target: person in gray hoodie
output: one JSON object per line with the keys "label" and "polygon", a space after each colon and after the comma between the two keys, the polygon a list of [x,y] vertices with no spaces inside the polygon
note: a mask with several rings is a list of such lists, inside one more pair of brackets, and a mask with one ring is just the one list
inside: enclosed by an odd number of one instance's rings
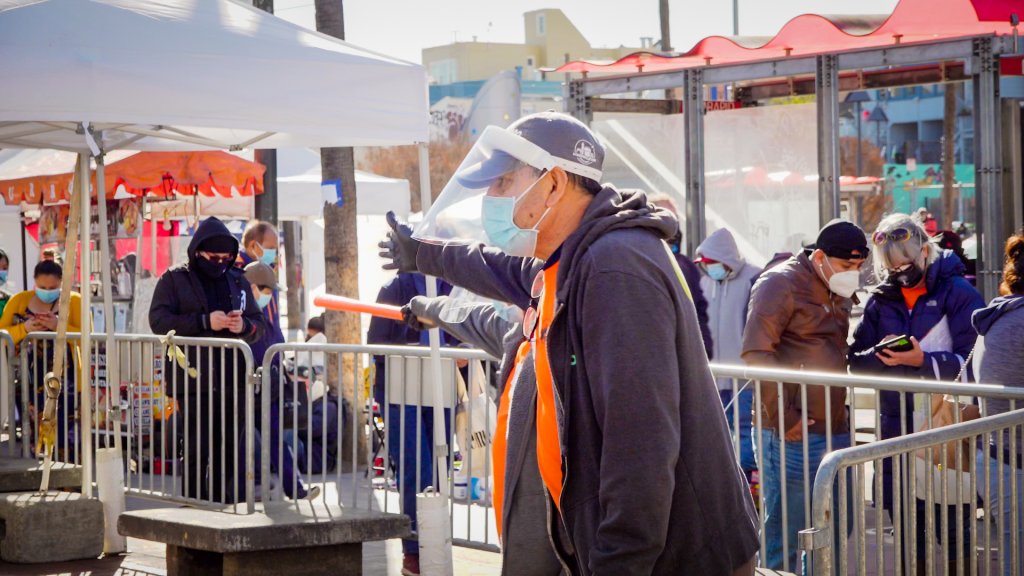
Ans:
{"label": "person in gray hoodie", "polygon": [[[971,322],[979,334],[973,354],[975,374],[979,382],[1024,388],[1024,309],[1024,232],[1008,238],[1005,249],[1005,264],[1000,292],[1002,296],[994,299],[988,307],[975,311]],[[1024,498],[1018,497],[1014,503],[1009,497],[1014,483],[1018,496],[1024,494],[1024,439],[1018,428],[1015,441],[1015,450],[1011,452],[1011,439],[1008,431],[985,438],[977,453],[979,495],[984,498],[993,514],[1000,516],[1003,533],[1000,548],[1005,560],[1002,564],[1004,574],[1024,573],[1024,532],[1019,524],[1024,521]],[[1010,399],[989,399],[986,406],[989,416],[1011,411]],[[1013,535],[1017,540],[1017,564],[1015,572],[1010,556]],[[1016,507],[1017,527],[1011,522]],[[984,466],[988,466],[988,472],[983,475]],[[1016,408],[1024,407],[1019,401]]]}
{"label": "person in gray hoodie", "polygon": [[[753,281],[760,272],[759,268],[746,262],[739,250],[732,234],[725,228],[720,228],[707,237],[697,248],[695,261],[702,270],[700,288],[708,304],[708,316],[713,344],[713,354],[708,354],[718,363],[743,365],[741,356],[743,336],[749,299]],[[716,382],[723,405],[727,407],[726,416],[733,434],[739,434],[740,464],[749,480],[752,472],[757,469],[751,436],[752,420],[753,389],[745,383],[729,378],[718,378]]]}

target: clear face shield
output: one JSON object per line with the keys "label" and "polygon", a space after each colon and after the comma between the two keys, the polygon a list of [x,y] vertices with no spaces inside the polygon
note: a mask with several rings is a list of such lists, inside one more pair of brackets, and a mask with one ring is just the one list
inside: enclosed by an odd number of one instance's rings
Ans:
{"label": "clear face shield", "polygon": [[513,133],[501,128],[489,126],[483,132],[423,220],[414,230],[413,237],[427,243],[487,244],[515,256],[533,256],[536,245],[538,221],[532,228],[524,229],[515,224],[514,218],[517,202],[537,184],[546,172],[558,164],[553,156],[538,146]]}

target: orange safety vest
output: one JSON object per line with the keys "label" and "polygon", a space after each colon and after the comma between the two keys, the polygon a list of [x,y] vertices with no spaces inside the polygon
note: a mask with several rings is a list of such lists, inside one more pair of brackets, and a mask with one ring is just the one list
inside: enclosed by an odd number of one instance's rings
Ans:
{"label": "orange safety vest", "polygon": [[524,341],[518,349],[514,367],[505,385],[498,407],[495,436],[492,445],[493,485],[492,495],[499,541],[502,535],[502,528],[505,470],[507,450],[507,432],[512,388],[520,371],[519,367],[525,359],[531,348],[529,341]]}
{"label": "orange safety vest", "polygon": [[560,508],[560,500],[563,484],[562,460],[561,456],[552,373],[546,343],[547,332],[555,312],[555,299],[558,265],[557,263],[543,271],[544,279],[544,289],[541,295],[538,324],[534,333],[537,345],[534,356],[537,385],[536,439],[539,470],[543,481],[556,506]]}

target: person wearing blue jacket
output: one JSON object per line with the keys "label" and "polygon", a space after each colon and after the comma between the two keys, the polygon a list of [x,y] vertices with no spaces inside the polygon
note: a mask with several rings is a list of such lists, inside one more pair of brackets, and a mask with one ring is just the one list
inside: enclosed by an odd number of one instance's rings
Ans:
{"label": "person wearing blue jacket", "polygon": [[[954,382],[974,347],[977,334],[971,324],[971,314],[985,305],[982,297],[964,277],[965,268],[959,257],[951,251],[940,249],[932,243],[924,229],[907,215],[897,213],[884,218],[873,235],[876,274],[882,281],[873,291],[865,307],[863,319],[855,331],[849,355],[851,372]],[[883,390],[880,394],[881,434],[883,439],[914,432],[914,394],[905,394],[904,406],[900,407],[900,393]],[[951,562],[955,563],[958,547],[969,557],[969,535],[971,522],[964,518],[964,534],[957,534],[957,513],[969,513],[969,504],[949,505],[949,530],[940,536]],[[925,501],[918,499],[914,510],[903,510],[904,523],[916,512],[916,555],[922,566],[925,555]],[[883,466],[883,491],[874,498],[882,498],[881,506],[894,518],[892,462],[886,459]],[[910,336],[913,347],[910,351],[898,352],[888,350],[876,353],[872,349],[879,343],[900,335]],[[942,504],[935,504],[935,518],[940,518]],[[903,549],[910,550],[906,542]]]}
{"label": "person wearing blue jacket", "polygon": [[[432,408],[396,404],[394,398],[386,398],[386,358],[377,354],[373,358],[375,379],[373,389],[374,398],[384,412],[388,431],[388,454],[398,480],[402,499],[402,512],[411,518],[413,530],[417,522],[416,495],[434,482],[434,453],[432,437],[434,424]],[[370,319],[366,342],[371,345],[410,345],[429,346],[428,330],[415,330],[404,322],[375,316]],[[427,279],[421,274],[399,273],[385,283],[379,291],[376,303],[401,306],[418,296],[427,294]],[[417,539],[403,539],[403,576],[417,576],[419,572],[419,548]],[[436,280],[437,294],[444,296],[450,294],[452,287],[444,281]],[[461,343],[447,333],[441,332],[441,346],[457,346]],[[446,428],[450,427],[450,411],[445,409]],[[405,466],[401,466],[403,451]]]}

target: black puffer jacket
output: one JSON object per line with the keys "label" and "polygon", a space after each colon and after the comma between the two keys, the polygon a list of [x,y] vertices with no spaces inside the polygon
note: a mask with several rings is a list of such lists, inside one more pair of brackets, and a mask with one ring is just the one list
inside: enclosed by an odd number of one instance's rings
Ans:
{"label": "black puffer jacket", "polygon": [[[227,281],[233,309],[243,309],[245,325],[241,335],[225,330],[215,331],[210,328],[209,315],[218,309],[209,303],[202,283],[211,281],[197,272],[195,264],[198,248],[204,241],[217,236],[225,236],[235,240],[224,224],[213,216],[201,223],[188,248],[188,263],[165,272],[158,282],[154,292],[149,314],[150,328],[157,334],[165,334],[173,330],[177,336],[241,339],[249,343],[259,340],[266,328],[263,316],[252,294],[251,287],[241,270],[231,267],[225,272],[225,278],[212,281]],[[190,366],[210,374],[209,378],[197,378],[211,384],[214,390],[220,390],[221,383],[239,380],[238,389],[243,390],[244,380],[234,377],[233,365],[241,369],[242,353],[237,353],[237,360],[227,363],[225,377],[221,378],[221,354],[202,352],[192,347],[186,347]],[[166,385],[168,394],[172,394],[176,391],[197,392],[196,383],[179,369],[178,374],[168,373]],[[232,260],[238,255],[236,247]]]}

